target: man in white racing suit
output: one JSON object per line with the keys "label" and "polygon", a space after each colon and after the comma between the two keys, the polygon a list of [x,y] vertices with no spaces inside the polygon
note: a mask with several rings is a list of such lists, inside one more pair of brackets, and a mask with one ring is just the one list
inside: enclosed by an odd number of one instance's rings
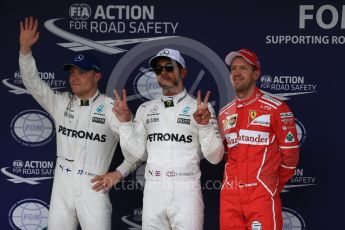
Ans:
{"label": "man in white racing suit", "polygon": [[66,92],[62,93],[53,90],[39,77],[35,61],[31,52],[31,47],[37,42],[39,35],[37,31],[38,21],[31,17],[20,23],[20,50],[19,65],[23,83],[35,99],[54,119],[56,128],[57,144],[57,158],[48,221],[48,230],[76,230],[79,223],[83,230],[111,230],[111,216],[112,208],[107,190],[129,172],[135,166],[125,161],[118,167],[116,171],[107,173],[119,138],[118,131],[119,123],[112,110],[114,104],[112,99],[100,93],[97,88],[101,75],[101,67],[96,57],[89,53],[78,54],[67,64],[62,68],[69,71],[70,75],[69,80],[73,94]]}
{"label": "man in white racing suit", "polygon": [[201,191],[200,178],[201,173],[199,166],[200,160],[204,157],[213,164],[219,163],[223,157],[224,149],[219,133],[217,121],[213,108],[208,102],[210,92],[206,93],[205,100],[201,103],[201,94],[199,90],[197,99],[191,97],[184,88],[183,81],[187,73],[185,62],[179,51],[167,48],[162,50],[155,56],[149,62],[155,73],[163,94],[160,98],[143,103],[138,109],[133,123],[126,101],[126,91],[123,89],[123,100],[115,90],[116,99],[114,109],[117,118],[124,123],[120,126],[120,144],[126,158],[129,151],[137,159],[147,158],[145,173],[146,184],[144,190],[142,224],[143,230],[152,229],[172,229],[199,230],[203,229],[204,215],[204,205]]}

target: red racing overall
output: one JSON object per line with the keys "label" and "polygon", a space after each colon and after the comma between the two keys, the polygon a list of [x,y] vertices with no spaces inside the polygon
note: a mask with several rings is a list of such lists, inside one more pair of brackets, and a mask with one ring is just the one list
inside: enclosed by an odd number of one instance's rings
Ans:
{"label": "red racing overall", "polygon": [[245,100],[240,100],[236,99],[227,105],[220,111],[219,118],[220,129],[223,133],[226,140],[228,151],[227,164],[226,162],[220,202],[220,230],[231,229],[275,230],[282,229],[282,219],[280,193],[286,182],[294,175],[294,171],[298,162],[299,154],[299,145],[294,116],[287,104],[256,89],[253,95],[249,98]]}

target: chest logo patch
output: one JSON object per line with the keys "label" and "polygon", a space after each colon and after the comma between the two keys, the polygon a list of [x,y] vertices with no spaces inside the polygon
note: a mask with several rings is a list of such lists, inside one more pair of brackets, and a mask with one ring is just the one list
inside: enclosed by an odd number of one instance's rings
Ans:
{"label": "chest logo patch", "polygon": [[231,128],[235,128],[236,126],[238,114],[232,114],[232,115],[225,117],[227,118],[223,120],[223,124],[224,130],[230,129]]}
{"label": "chest logo patch", "polygon": [[249,125],[257,125],[261,126],[270,127],[270,114],[263,114],[262,112],[258,111],[250,110],[249,113]]}
{"label": "chest logo patch", "polygon": [[254,119],[257,115],[257,111],[250,111],[250,115],[251,119]]}

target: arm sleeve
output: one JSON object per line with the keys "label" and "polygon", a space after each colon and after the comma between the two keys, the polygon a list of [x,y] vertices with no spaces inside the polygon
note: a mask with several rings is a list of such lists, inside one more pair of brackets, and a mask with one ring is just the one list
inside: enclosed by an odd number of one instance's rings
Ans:
{"label": "arm sleeve", "polygon": [[[126,150],[121,148],[122,153],[125,157],[123,161],[116,169],[118,171],[122,174],[123,177],[126,177],[140,165],[144,162],[140,159],[136,159],[133,155],[127,153]],[[119,128],[122,124],[117,118],[114,113],[113,111],[114,101],[111,97],[106,97],[105,101],[105,106],[107,118],[108,121],[111,129],[114,133],[114,135],[119,135]]]}
{"label": "arm sleeve", "polygon": [[122,174],[123,177],[125,177],[127,176],[139,166],[143,163],[143,161],[139,159],[137,160],[129,160],[125,158],[121,164],[115,169],[118,171]]}
{"label": "arm sleeve", "polygon": [[299,157],[299,143],[298,139],[296,126],[295,122],[295,118],[289,107],[284,103],[275,115],[275,118],[277,126],[275,132],[279,147],[281,155],[282,160],[279,169],[279,182],[278,191],[280,192],[283,188],[289,179],[293,176],[298,163]]}
{"label": "arm sleeve", "polygon": [[215,164],[219,163],[222,160],[224,152],[224,148],[222,139],[220,134],[217,119],[213,108],[209,103],[209,110],[211,113],[209,124],[205,125],[199,125],[199,139],[201,146],[201,150],[204,156],[210,163]]}
{"label": "arm sleeve", "polygon": [[19,56],[19,66],[22,79],[23,83],[27,89],[37,102],[47,111],[52,115],[54,114],[54,109],[58,99],[57,95],[62,93],[52,90],[49,85],[46,84],[39,76],[35,60],[31,53],[24,55],[20,53]]}
{"label": "arm sleeve", "polygon": [[220,134],[221,138],[223,140],[224,152],[223,159],[226,163],[228,159],[228,147],[226,137],[225,139],[224,128],[223,121],[218,116],[218,121]]}
{"label": "arm sleeve", "polygon": [[145,161],[147,157],[146,144],[147,134],[146,129],[142,121],[142,117],[144,112],[145,106],[143,103],[138,109],[135,117],[133,122],[127,122],[121,123],[119,129],[120,141],[120,145],[123,152],[125,158],[131,162],[139,160]]}

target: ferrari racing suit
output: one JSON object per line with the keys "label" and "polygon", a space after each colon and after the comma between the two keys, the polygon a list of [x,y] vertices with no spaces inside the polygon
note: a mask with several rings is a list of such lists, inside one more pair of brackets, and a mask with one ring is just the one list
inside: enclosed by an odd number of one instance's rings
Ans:
{"label": "ferrari racing suit", "polygon": [[[35,99],[53,118],[55,122],[57,141],[57,158],[48,221],[48,228],[51,230],[76,230],[79,222],[83,230],[92,230],[96,229],[111,230],[111,216],[112,208],[109,197],[107,192],[102,191],[98,192],[91,189],[92,185],[90,181],[95,176],[104,174],[108,171],[119,137],[118,132],[119,122],[112,111],[113,103],[112,99],[98,92],[90,99],[88,105],[82,106],[81,100],[74,95],[67,92],[62,93],[53,90],[43,81],[39,77],[35,61],[31,53],[27,55],[20,54],[19,63],[22,79],[25,86]],[[125,160],[117,169],[125,176],[132,170],[132,164]]]}
{"label": "ferrari racing suit", "polygon": [[220,201],[220,229],[224,230],[231,229],[275,230],[282,229],[282,217],[280,193],[285,184],[293,175],[298,162],[299,154],[299,145],[294,116],[286,103],[261,92],[257,87],[254,93],[249,99],[241,100],[236,99],[227,105],[220,111],[219,118],[220,128],[226,139],[228,151],[227,161],[225,168]]}
{"label": "ferrari racing suit", "polygon": [[193,117],[197,107],[197,101],[184,90],[170,101],[166,96],[142,104],[138,109],[133,123],[124,123],[120,128],[120,142],[121,148],[132,154],[139,159],[147,158],[147,164],[145,170],[145,177],[146,181],[144,191],[142,224],[143,230],[152,229],[178,229],[199,230],[203,229],[204,204],[201,191],[200,178],[201,173],[199,166],[200,160],[204,157],[213,164],[219,163],[223,157],[224,147],[219,132],[217,120],[212,105],[208,106],[211,116],[209,124],[205,125],[197,124]]}

